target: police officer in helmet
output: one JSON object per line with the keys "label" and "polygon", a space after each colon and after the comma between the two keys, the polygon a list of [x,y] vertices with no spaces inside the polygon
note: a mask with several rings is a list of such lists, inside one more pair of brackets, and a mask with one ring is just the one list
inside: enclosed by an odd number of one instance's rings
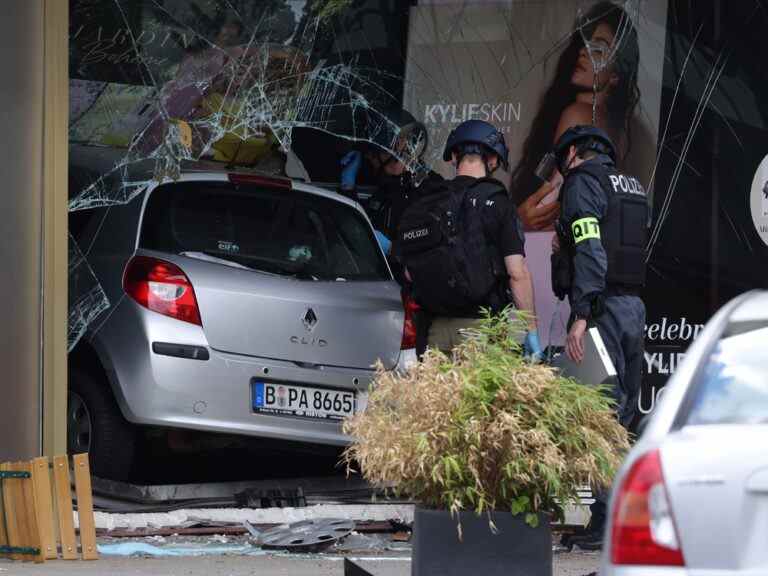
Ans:
{"label": "police officer in helmet", "polygon": [[[628,429],[636,413],[643,369],[645,308],[639,294],[645,280],[645,248],[648,236],[648,206],[646,194],[637,179],[618,172],[615,166],[616,154],[614,146],[605,132],[595,126],[575,126],[562,133],[553,152],[564,180],[561,190],[561,215],[556,227],[557,235],[553,245],[553,288],[558,298],[569,297],[571,316],[565,351],[574,362],[583,360],[585,333],[589,327],[597,327],[617,372],[617,381],[612,389],[618,420]],[[592,515],[586,530],[571,540],[583,548],[597,549],[601,547],[606,511],[606,494],[597,493],[591,509]]]}
{"label": "police officer in helmet", "polygon": [[536,328],[532,280],[525,260],[523,232],[516,210],[503,184],[491,176],[499,166],[507,166],[508,151],[502,134],[491,124],[478,120],[469,120],[456,127],[448,137],[443,158],[455,166],[457,176],[450,181],[432,179],[421,187],[419,198],[403,215],[397,238],[398,248],[414,286],[419,304],[430,312],[431,322],[428,333],[428,345],[448,353],[461,342],[463,330],[477,325],[482,307],[499,313],[512,300],[518,309],[529,314],[529,327],[524,344],[525,352],[536,357],[542,355]]}

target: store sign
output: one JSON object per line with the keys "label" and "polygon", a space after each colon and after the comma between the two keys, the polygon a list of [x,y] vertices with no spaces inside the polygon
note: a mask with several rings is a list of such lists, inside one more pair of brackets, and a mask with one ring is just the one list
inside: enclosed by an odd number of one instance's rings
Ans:
{"label": "store sign", "polygon": [[704,327],[704,323],[694,321],[690,318],[685,316],[663,316],[658,318],[654,318],[645,325],[645,339],[646,343],[645,358],[645,385],[642,389],[638,401],[638,411],[642,414],[649,414],[655,407],[667,381],[676,371],[684,359],[688,348],[699,335]]}
{"label": "store sign", "polygon": [[428,104],[424,106],[423,119],[425,125],[433,127],[438,125],[459,124],[465,121],[474,119],[486,121],[501,126],[503,132],[505,126],[513,122],[520,122],[522,113],[522,102],[493,102],[471,103],[448,103]]}

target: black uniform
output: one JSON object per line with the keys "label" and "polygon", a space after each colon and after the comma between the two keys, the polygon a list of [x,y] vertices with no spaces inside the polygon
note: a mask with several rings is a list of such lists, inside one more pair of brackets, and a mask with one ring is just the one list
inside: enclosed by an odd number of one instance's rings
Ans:
{"label": "black uniform", "polygon": [[411,173],[405,172],[400,175],[383,175],[379,178],[376,189],[369,202],[368,212],[375,227],[392,240],[396,233],[401,214],[417,194],[416,188],[413,184]]}
{"label": "black uniform", "polygon": [[[637,180],[617,172],[608,156],[598,155],[570,171],[565,179],[561,195],[561,216],[559,227],[571,259],[571,283],[569,297],[573,320],[586,317],[588,325],[597,327],[617,372],[618,381],[613,389],[618,419],[627,428],[636,414],[644,364],[644,345],[645,307],[638,294],[644,282],[645,266],[644,252],[648,225],[648,206],[644,190]],[[598,524],[605,520],[605,495],[596,494],[596,502],[592,507],[592,519]]]}
{"label": "black uniform", "polygon": [[[508,278],[503,260],[505,256],[518,255],[524,256],[524,237],[517,213],[502,184],[495,180],[459,176],[448,182],[438,176],[434,176],[420,186],[420,199],[405,215],[393,247],[393,254],[405,261],[414,280],[414,295],[424,311],[419,324],[423,337],[429,332],[428,324],[439,318],[467,321],[468,327],[472,320],[481,317],[480,308],[485,307],[498,312],[511,301],[508,291]],[[454,248],[438,248],[434,251],[423,252],[421,247],[426,239],[427,246],[434,246],[431,235],[446,238],[431,228],[432,216],[426,217],[427,213],[448,215],[440,199],[430,207],[423,206],[437,198],[447,198],[433,191],[449,190],[450,198],[460,199],[463,212],[453,223],[465,222],[458,226],[465,231],[458,241],[464,250],[457,250],[467,259],[456,268],[442,259],[445,250],[455,254]],[[451,288],[454,277],[452,270],[464,270],[458,276],[466,276],[472,285],[455,291]],[[404,247],[408,243],[415,245],[422,265],[413,259],[413,248]],[[484,295],[477,299],[455,298],[460,294]],[[459,246],[456,242],[451,241],[440,246]],[[452,226],[447,219],[439,228]],[[444,325],[440,330],[451,332]]]}
{"label": "black uniform", "polygon": [[[563,185],[560,228],[568,235],[572,264],[572,277],[569,298],[573,317],[588,318],[588,323],[598,327],[618,374],[618,385],[614,391],[619,419],[627,428],[636,414],[644,360],[644,341],[645,307],[639,295],[644,279],[644,251],[647,234],[647,203],[644,191],[637,181],[616,172],[608,155],[599,155],[570,171]],[[622,208],[624,199],[633,200],[631,209]]]}
{"label": "black uniform", "polygon": [[[524,245],[524,232],[514,204],[508,195],[500,195],[495,196],[480,208],[480,212],[486,239],[494,245],[497,255],[503,259],[507,256],[518,255],[525,256]],[[452,181],[458,185],[469,185],[477,179],[469,176],[458,176]]]}

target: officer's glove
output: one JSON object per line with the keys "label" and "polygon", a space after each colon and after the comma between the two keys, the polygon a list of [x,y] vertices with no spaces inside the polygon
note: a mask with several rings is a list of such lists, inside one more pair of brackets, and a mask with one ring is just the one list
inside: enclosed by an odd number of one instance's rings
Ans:
{"label": "officer's glove", "polygon": [[374,230],[375,235],[378,242],[383,252],[387,255],[389,255],[391,251],[391,247],[392,243],[382,232],[378,230]]}
{"label": "officer's glove", "polygon": [[345,190],[355,189],[357,173],[362,163],[362,155],[360,151],[352,150],[342,157],[340,162],[342,167],[341,174],[341,188]]}
{"label": "officer's glove", "polygon": [[527,332],[523,346],[524,357],[528,358],[535,362],[540,361],[543,357],[543,352],[539,341],[538,332],[534,330]]}

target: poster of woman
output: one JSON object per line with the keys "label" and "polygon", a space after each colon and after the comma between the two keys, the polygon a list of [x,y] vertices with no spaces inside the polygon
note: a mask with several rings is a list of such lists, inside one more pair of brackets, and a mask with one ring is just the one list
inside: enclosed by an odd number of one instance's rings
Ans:
{"label": "poster of woman", "polygon": [[[607,131],[619,150],[619,169],[636,177],[649,192],[656,158],[667,8],[666,0],[505,2],[438,1],[420,2],[411,12],[406,87],[406,107],[421,117],[430,132],[434,168],[450,178],[450,167],[437,161],[441,146],[451,129],[465,119],[478,118],[493,122],[503,131],[510,150],[510,173],[496,174],[508,187],[526,232],[526,255],[534,280],[539,330],[543,344],[562,345],[569,313],[567,301],[558,302],[551,290],[550,261],[553,225],[559,214],[558,192],[562,179],[558,172],[537,175],[537,167],[562,132],[576,124],[595,124]],[[511,113],[494,114],[496,109]]]}

